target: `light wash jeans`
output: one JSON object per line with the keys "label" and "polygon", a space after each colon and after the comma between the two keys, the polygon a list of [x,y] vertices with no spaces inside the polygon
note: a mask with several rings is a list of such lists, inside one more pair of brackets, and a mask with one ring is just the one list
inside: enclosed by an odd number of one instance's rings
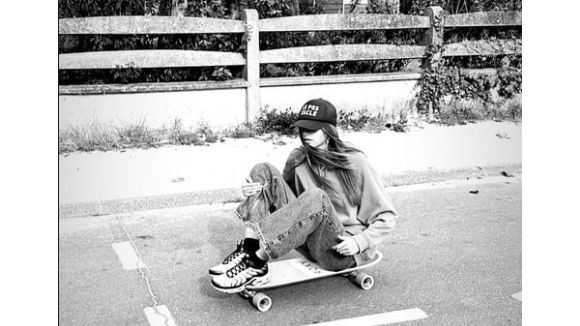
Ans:
{"label": "light wash jeans", "polygon": [[336,271],[356,266],[354,256],[342,256],[331,247],[341,242],[338,236],[344,234],[344,228],[336,216],[335,208],[327,194],[319,188],[305,190],[297,199],[288,184],[284,180],[280,172],[272,165],[268,163],[262,163],[254,166],[249,175],[253,182],[258,182],[264,185],[263,190],[247,198],[236,210],[236,214],[244,223],[258,234],[261,246],[270,258],[274,259],[282,256],[293,249],[297,249],[319,263],[324,269]]}

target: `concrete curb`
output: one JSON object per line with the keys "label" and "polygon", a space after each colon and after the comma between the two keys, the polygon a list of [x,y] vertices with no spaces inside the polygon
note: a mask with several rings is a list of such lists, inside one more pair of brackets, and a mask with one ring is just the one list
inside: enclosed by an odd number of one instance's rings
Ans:
{"label": "concrete curb", "polygon": [[[218,204],[238,202],[242,200],[239,188],[229,188],[227,189],[220,189],[145,197],[130,198],[91,202],[59,205],[59,219],[92,216],[99,216],[137,211],[206,204]],[[401,174],[383,175],[382,179],[386,187],[393,187],[438,182],[455,179],[461,179],[482,178],[494,176],[501,176],[504,171],[510,174],[521,174],[522,164],[513,164],[511,165],[489,166],[466,168],[443,170],[409,171]]]}

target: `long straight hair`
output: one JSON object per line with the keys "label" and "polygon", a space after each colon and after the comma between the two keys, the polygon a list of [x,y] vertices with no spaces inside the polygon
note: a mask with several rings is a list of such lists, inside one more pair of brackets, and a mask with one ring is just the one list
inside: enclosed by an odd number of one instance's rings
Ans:
{"label": "long straight hair", "polygon": [[[322,131],[328,136],[328,142],[327,151],[308,145],[304,140],[300,132],[300,136],[305,153],[308,168],[313,176],[319,187],[330,192],[330,194],[336,196],[338,192],[337,186],[342,187],[346,194],[347,199],[351,205],[356,206],[360,205],[361,201],[361,190],[356,187],[357,183],[355,169],[345,154],[358,152],[363,153],[360,150],[343,142],[339,137],[337,130],[334,126],[327,124],[322,127]],[[334,170],[341,185],[336,185],[321,174],[319,169]]]}

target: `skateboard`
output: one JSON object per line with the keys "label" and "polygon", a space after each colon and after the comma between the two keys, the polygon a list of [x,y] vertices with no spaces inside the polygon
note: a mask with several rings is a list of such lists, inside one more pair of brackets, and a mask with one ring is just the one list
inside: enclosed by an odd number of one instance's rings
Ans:
{"label": "skateboard", "polygon": [[339,275],[345,276],[352,282],[364,290],[369,290],[374,286],[374,281],[373,277],[361,271],[377,264],[383,257],[382,253],[377,251],[375,259],[366,264],[339,271],[329,271],[324,269],[316,263],[303,256],[298,258],[294,258],[276,261],[269,263],[269,273],[270,277],[268,281],[260,281],[249,284],[242,290],[238,294],[242,297],[249,300],[252,306],[262,312],[268,311],[272,306],[272,299],[261,291],[303,282]]}

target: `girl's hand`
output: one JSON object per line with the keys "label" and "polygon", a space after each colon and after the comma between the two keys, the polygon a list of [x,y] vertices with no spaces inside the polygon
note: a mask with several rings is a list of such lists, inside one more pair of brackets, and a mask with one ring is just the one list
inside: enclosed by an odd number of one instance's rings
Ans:
{"label": "girl's hand", "polygon": [[254,182],[248,177],[246,177],[246,183],[241,186],[241,189],[243,196],[248,197],[253,195],[258,192],[262,189],[262,185],[260,183]]}
{"label": "girl's hand", "polygon": [[344,236],[340,235],[338,236],[342,241],[342,242],[332,247],[334,249],[339,253],[345,256],[351,256],[358,253],[359,249],[358,245],[352,236]]}

